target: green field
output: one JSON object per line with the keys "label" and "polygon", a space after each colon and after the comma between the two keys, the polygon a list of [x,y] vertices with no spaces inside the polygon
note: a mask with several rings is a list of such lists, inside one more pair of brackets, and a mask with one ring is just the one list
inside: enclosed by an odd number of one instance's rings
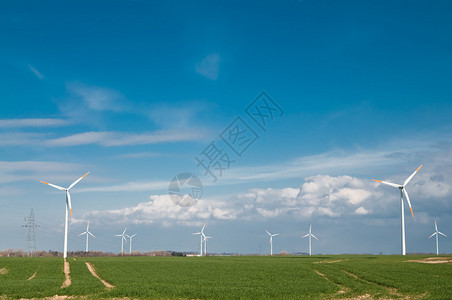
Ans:
{"label": "green field", "polygon": [[[386,256],[350,255],[338,256],[323,256],[223,257],[125,257],[103,258],[69,258],[70,267],[71,285],[65,288],[61,288],[64,278],[62,258],[0,258],[0,299],[33,298],[43,298],[58,295],[68,295],[75,299],[122,298],[127,297],[131,299],[330,299],[334,298],[383,299],[452,299],[452,256],[444,257],[449,262],[431,264],[407,261],[424,259],[428,256]],[[85,262],[90,262],[95,268],[100,278],[116,287],[108,288],[90,273]],[[35,278],[28,280],[36,272]]]}

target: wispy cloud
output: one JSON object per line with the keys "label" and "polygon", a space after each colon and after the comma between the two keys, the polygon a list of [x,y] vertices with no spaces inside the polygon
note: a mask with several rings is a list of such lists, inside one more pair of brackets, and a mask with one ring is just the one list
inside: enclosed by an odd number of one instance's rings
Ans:
{"label": "wispy cloud", "polygon": [[45,144],[49,146],[73,146],[95,144],[103,146],[121,146],[140,145],[162,143],[193,141],[202,140],[206,136],[205,132],[197,130],[189,131],[191,130],[162,130],[149,133],[142,133],[138,134],[118,132],[95,132],[95,131],[80,133],[65,137],[47,140]]}
{"label": "wispy cloud", "polygon": [[28,67],[31,72],[39,79],[41,80],[45,78],[44,77],[41,72],[39,72],[36,68],[29,64],[28,63]]}
{"label": "wispy cloud", "polygon": [[34,119],[0,119],[0,128],[12,128],[35,127],[54,127],[67,126],[73,123],[68,120],[62,119],[40,118]]}
{"label": "wispy cloud", "polygon": [[74,180],[74,172],[79,172],[82,174],[85,170],[85,166],[70,163],[47,161],[18,161],[12,162],[4,161],[0,161],[0,183],[6,183],[22,181],[34,181],[58,179],[59,181],[63,180],[72,181]]}
{"label": "wispy cloud", "polygon": [[120,111],[125,109],[125,97],[119,92],[113,89],[103,87],[95,86],[90,86],[80,83],[73,82],[66,85],[68,91],[81,98],[83,101],[90,109],[98,111]]}
{"label": "wispy cloud", "polygon": [[217,80],[219,73],[221,58],[219,54],[213,53],[214,54],[210,54],[206,57],[199,63],[197,63],[195,68],[197,73],[203,76],[208,79],[213,80]]}

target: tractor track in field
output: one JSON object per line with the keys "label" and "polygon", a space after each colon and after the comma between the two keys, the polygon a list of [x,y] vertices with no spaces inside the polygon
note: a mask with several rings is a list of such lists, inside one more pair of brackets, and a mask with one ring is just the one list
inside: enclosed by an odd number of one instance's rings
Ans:
{"label": "tractor track in field", "polygon": [[345,270],[342,270],[344,273],[352,277],[356,280],[364,283],[369,285],[373,285],[381,288],[387,291],[391,296],[402,297],[404,296],[395,288],[392,288],[378,283],[369,281],[358,276],[357,275]]}
{"label": "tractor track in field", "polygon": [[115,287],[115,286],[107,282],[101,278],[100,277],[97,273],[94,267],[94,265],[88,262],[86,262],[86,266],[93,276],[100,280],[106,288],[110,289]]}
{"label": "tractor track in field", "polygon": [[322,277],[329,282],[334,284],[335,285],[340,289],[336,294],[339,295],[345,294],[349,292],[350,292],[350,288],[344,286],[340,284],[336,283],[328,278],[326,275],[315,269],[313,269],[316,274]]}
{"label": "tractor track in field", "polygon": [[71,285],[70,271],[70,267],[69,263],[65,258],[64,261],[64,268],[65,280],[62,285],[61,288],[65,288]]}

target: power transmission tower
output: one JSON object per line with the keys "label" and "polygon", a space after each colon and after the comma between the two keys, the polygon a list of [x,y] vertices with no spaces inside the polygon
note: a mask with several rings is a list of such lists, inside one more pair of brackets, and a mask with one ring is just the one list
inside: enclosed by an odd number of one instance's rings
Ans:
{"label": "power transmission tower", "polygon": [[36,250],[35,228],[40,227],[35,224],[35,219],[33,211],[33,209],[31,209],[30,214],[26,219],[25,217],[26,224],[21,226],[27,228],[27,234],[26,241],[27,245],[26,252],[28,252],[29,256],[33,256],[33,255]]}

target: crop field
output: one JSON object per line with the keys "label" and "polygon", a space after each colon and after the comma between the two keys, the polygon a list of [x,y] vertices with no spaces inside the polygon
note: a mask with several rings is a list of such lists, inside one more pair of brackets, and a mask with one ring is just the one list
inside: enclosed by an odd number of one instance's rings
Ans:
{"label": "crop field", "polygon": [[103,299],[118,298],[141,299],[390,299],[452,299],[452,256],[435,257],[423,256],[407,256],[333,255],[326,256],[218,257],[124,257],[102,258],[68,258],[70,269],[70,282],[64,288],[65,276],[62,258],[0,258],[0,299],[40,298],[59,299]]}

